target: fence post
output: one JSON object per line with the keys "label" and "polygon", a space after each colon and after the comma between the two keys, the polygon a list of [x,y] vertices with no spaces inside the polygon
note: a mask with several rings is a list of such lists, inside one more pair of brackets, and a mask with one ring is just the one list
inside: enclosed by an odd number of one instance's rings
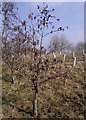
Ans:
{"label": "fence post", "polygon": [[66,55],[65,53],[64,55],[64,57],[63,61],[65,61]]}
{"label": "fence post", "polygon": [[56,55],[53,51],[53,55],[54,59],[56,59]]}
{"label": "fence post", "polygon": [[73,66],[77,65],[76,64],[76,57],[74,57],[73,60]]}
{"label": "fence post", "polygon": [[75,58],[75,52],[73,52],[73,58]]}

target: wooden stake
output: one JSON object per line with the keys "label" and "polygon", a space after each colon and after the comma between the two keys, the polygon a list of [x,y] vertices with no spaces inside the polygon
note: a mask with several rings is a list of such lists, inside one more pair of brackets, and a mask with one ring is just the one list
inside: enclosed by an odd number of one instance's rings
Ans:
{"label": "wooden stake", "polygon": [[65,61],[66,55],[65,53],[64,55],[64,57],[63,61]]}
{"label": "wooden stake", "polygon": [[53,55],[54,59],[56,59],[56,55],[53,51]]}
{"label": "wooden stake", "polygon": [[77,65],[76,64],[76,57],[73,58],[74,62],[73,60],[73,66]]}
{"label": "wooden stake", "polygon": [[85,53],[84,52],[84,48],[83,51],[83,56]]}
{"label": "wooden stake", "polygon": [[73,58],[75,58],[75,52],[73,52]]}

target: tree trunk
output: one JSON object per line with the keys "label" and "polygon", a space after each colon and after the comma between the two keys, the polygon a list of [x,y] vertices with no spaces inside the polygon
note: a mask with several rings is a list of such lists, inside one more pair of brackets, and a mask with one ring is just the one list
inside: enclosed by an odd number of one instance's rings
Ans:
{"label": "tree trunk", "polygon": [[35,119],[38,115],[37,109],[37,105],[38,93],[37,82],[36,84],[34,92],[34,96],[33,105],[33,115]]}
{"label": "tree trunk", "polygon": [[12,69],[11,73],[12,77],[12,81],[13,85],[15,80],[14,79],[14,73]]}

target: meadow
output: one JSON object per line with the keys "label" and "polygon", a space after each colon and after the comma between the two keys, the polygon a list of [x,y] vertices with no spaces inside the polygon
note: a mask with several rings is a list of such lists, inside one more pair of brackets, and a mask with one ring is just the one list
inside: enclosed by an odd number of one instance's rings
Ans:
{"label": "meadow", "polygon": [[[85,84],[84,77],[85,77],[84,72],[84,67],[85,69],[84,62],[84,57],[82,53],[83,52],[75,52],[76,58],[77,58],[75,67],[74,65],[73,67],[73,60],[72,53],[66,53],[66,58],[64,62],[63,59],[63,54],[56,54],[56,59],[53,58],[53,54],[52,53],[46,54],[44,54],[44,60],[42,63],[41,73],[39,76],[39,85],[38,90],[39,88],[38,95],[38,99],[37,103],[38,109],[38,118],[84,118],[84,102],[85,104],[84,97],[84,82]],[[3,87],[2,94],[2,108],[3,118],[33,118],[33,100],[34,94],[33,96],[34,87],[32,87],[31,79],[34,78],[34,74],[30,69],[28,66],[31,62],[28,55],[23,59],[26,61],[25,64],[26,70],[23,77],[24,67],[21,69],[19,70],[21,71],[15,70],[15,82],[16,83],[12,84],[10,70],[7,64],[3,62],[2,67],[2,89]],[[48,69],[46,72],[45,66],[43,67],[44,62],[47,58],[48,60]],[[63,76],[66,74],[64,74],[68,69],[69,71],[66,76]],[[63,73],[63,75],[61,78],[60,73]],[[22,61],[21,60],[20,63],[20,67],[22,63]],[[58,77],[58,71],[60,71]]]}

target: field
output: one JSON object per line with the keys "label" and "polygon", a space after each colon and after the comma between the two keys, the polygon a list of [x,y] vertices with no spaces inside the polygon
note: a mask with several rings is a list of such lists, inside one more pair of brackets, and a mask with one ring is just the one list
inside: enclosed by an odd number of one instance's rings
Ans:
{"label": "field", "polygon": [[[54,55],[50,54],[44,56],[49,58],[49,70],[46,72],[44,71],[46,70],[42,69],[42,75],[39,77],[41,78],[39,82],[41,83],[45,78],[44,77],[46,73],[46,80],[47,79],[49,79],[50,80],[44,83],[45,84],[40,84],[39,88],[38,99],[38,118],[84,118],[84,57],[81,52],[77,52],[76,55],[77,61],[75,67],[73,67],[73,62],[72,53],[67,53],[66,60],[67,61],[63,62],[63,54],[61,55],[57,54],[57,56],[56,61],[53,60],[53,56]],[[3,87],[2,96],[2,108],[3,118],[32,118],[33,116],[32,105],[33,107],[33,89],[31,86],[31,82],[30,80],[33,73],[30,72],[30,69],[29,71],[27,67],[26,76],[26,77],[21,75],[21,74],[17,77],[18,72],[16,70],[15,73],[15,82],[13,85],[11,82],[11,76],[10,71],[8,67],[4,62],[2,65],[2,89]],[[66,77],[66,85],[63,78],[57,77],[57,75],[56,73],[59,69],[59,65],[61,68],[61,72],[63,72],[67,70],[68,69],[70,69],[70,71]]]}

